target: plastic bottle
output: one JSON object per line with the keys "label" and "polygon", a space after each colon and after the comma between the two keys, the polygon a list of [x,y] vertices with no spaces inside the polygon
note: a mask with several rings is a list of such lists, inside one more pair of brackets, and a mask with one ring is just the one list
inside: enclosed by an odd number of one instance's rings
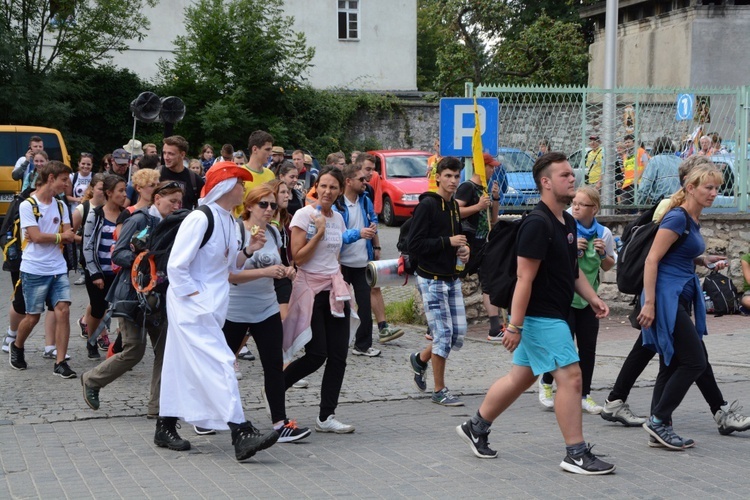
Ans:
{"label": "plastic bottle", "polygon": [[459,273],[464,271],[465,269],[465,263],[458,257],[457,256],[456,265],[456,272],[458,272]]}
{"label": "plastic bottle", "polygon": [[[8,261],[14,261],[18,259],[18,254],[17,249],[15,245],[9,245],[7,248],[7,257]],[[13,238],[12,231],[8,230],[6,237],[6,242],[10,242]]]}
{"label": "plastic bottle", "polygon": [[318,217],[322,215],[321,210],[321,206],[317,205],[311,220],[308,225],[306,235],[306,239],[309,240],[317,233],[317,229],[315,221]]}
{"label": "plastic bottle", "polygon": [[619,253],[621,251],[622,245],[621,238],[618,236],[614,238],[614,239],[616,250]]}

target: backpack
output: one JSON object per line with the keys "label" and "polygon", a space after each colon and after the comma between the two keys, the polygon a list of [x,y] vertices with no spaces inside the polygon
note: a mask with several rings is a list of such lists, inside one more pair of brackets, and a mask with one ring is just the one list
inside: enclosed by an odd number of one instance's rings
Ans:
{"label": "backpack", "polygon": [[[139,296],[139,300],[150,295],[162,296],[166,292],[168,285],[167,266],[176,235],[181,224],[192,211],[185,209],[180,209],[167,216],[164,220],[154,227],[147,226],[144,230],[134,235],[131,241],[131,246],[138,252],[131,269],[131,279],[133,287]],[[214,222],[213,214],[208,206],[203,205],[197,208],[208,217],[208,227],[199,247],[203,248],[213,234]],[[149,303],[152,309],[154,304]],[[146,305],[141,301],[142,306]]]}
{"label": "backpack", "polygon": [[[651,221],[655,207],[649,210],[627,225],[621,238],[622,246],[617,261],[616,278],[619,291],[628,294],[639,295],[643,288],[643,281],[645,262],[659,228],[659,223]],[[684,214],[686,219],[685,229],[676,241],[672,245],[667,252],[673,251],[686,239],[690,232],[690,215],[680,207]]]}
{"label": "backpack", "polygon": [[486,290],[489,296],[490,303],[500,308],[509,309],[514,292],[517,279],[517,242],[518,232],[524,220],[530,217],[541,217],[545,222],[551,242],[551,235],[554,229],[550,220],[542,211],[533,210],[517,219],[497,221],[490,232],[484,251],[482,262],[480,266],[480,281],[486,283]]}
{"label": "backpack", "polygon": [[412,219],[411,217],[405,221],[400,228],[397,243],[397,248],[401,254],[399,258],[399,274],[413,275],[416,271],[418,267],[418,256],[414,254],[410,254],[408,251],[409,234],[411,226]]}
{"label": "backpack", "polygon": [[714,270],[705,277],[702,286],[704,292],[706,293],[713,304],[713,313],[718,317],[727,314],[734,314],[738,312],[737,301],[737,290],[733,282],[730,278],[716,270]]}
{"label": "backpack", "polygon": [[[37,202],[32,196],[25,197],[21,194],[16,194],[8,208],[1,227],[0,228],[0,245],[2,249],[4,260],[2,269],[11,272],[19,272],[23,250],[28,242],[28,240],[22,240],[19,209],[22,202],[28,200],[32,207],[32,212],[37,222],[41,217]],[[63,204],[59,199],[54,198],[57,203],[60,216],[60,227],[62,227],[62,223],[64,211]]]}

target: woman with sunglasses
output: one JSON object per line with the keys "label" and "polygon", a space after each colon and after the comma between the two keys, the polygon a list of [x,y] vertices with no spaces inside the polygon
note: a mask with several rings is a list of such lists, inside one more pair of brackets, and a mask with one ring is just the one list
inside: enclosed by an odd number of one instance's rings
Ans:
{"label": "woman with sunglasses", "polygon": [[235,274],[230,274],[229,280],[234,286],[230,287],[227,316],[223,329],[226,340],[231,350],[236,354],[247,339],[248,332],[253,336],[263,368],[264,378],[263,398],[272,420],[274,429],[279,433],[279,442],[293,442],[309,436],[310,429],[296,426],[295,420],[288,420],[285,411],[285,393],[282,348],[283,329],[279,306],[274,293],[274,280],[294,276],[294,268],[283,264],[279,251],[282,238],[279,232],[271,223],[273,215],[278,209],[273,189],[266,183],[250,190],[245,198],[242,220],[238,222],[238,239],[244,249],[253,234],[265,235],[265,245],[254,253],[245,262],[243,270]]}
{"label": "woman with sunglasses", "polygon": [[[84,236],[85,282],[90,302],[90,309],[87,313],[85,322],[88,328],[87,350],[89,359],[96,359],[100,357],[97,345],[97,339],[92,335],[97,329],[108,308],[106,296],[114,280],[115,273],[111,261],[115,230],[118,218],[123,209],[126,196],[126,182],[118,176],[109,175],[104,178],[102,187],[106,202],[102,205],[89,211],[84,227]],[[109,347],[109,341],[107,333],[103,333],[100,346],[105,350]]]}
{"label": "woman with sunglasses", "polygon": [[305,207],[297,211],[291,222],[291,248],[294,261],[298,268],[290,300],[289,314],[284,321],[284,354],[288,361],[298,349],[305,347],[305,355],[289,363],[285,371],[285,385],[287,389],[296,382],[316,371],[325,364],[322,380],[320,409],[315,428],[317,432],[354,433],[354,426],[342,423],[334,417],[345,372],[351,328],[350,321],[350,292],[339,267],[339,256],[346,227],[342,215],[333,210],[333,204],[342,192],[344,184],[343,172],[333,166],[326,166],[321,171],[315,183],[318,205]]}
{"label": "woman with sunglasses", "polygon": [[[138,302],[131,281],[131,268],[137,255],[131,246],[132,237],[148,227],[153,228],[169,215],[181,207],[183,192],[177,182],[162,182],[153,190],[153,204],[140,209],[124,222],[118,240],[112,253],[112,262],[121,267],[107,298],[110,302],[115,316],[120,317],[120,329],[122,333],[122,351],[110,357],[93,369],[83,374],[81,378],[84,389],[84,399],[88,406],[95,410],[100,407],[99,395],[100,389],[106,386],[134,367],[143,357],[146,348],[146,332],[150,338],[154,353],[154,362],[147,413],[150,418],[158,418],[162,362],[167,328],[167,317],[164,313],[160,322],[145,322],[145,333],[142,322],[137,321]],[[175,433],[171,440],[173,446],[190,446]]]}
{"label": "woman with sunglasses", "polygon": [[[615,264],[614,240],[610,230],[597,222],[596,217],[600,209],[600,192],[591,184],[578,189],[571,205],[572,215],[576,221],[577,231],[578,265],[596,292],[600,283],[600,269],[605,272],[613,268]],[[599,320],[590,305],[575,293],[567,321],[578,348],[582,378],[582,389],[581,400],[582,410],[590,414],[600,414],[603,408],[596,403],[590,395],[591,385],[595,365],[596,349],[599,326]],[[539,381],[539,398],[542,405],[550,409],[554,407],[553,390],[553,376],[545,372]]]}

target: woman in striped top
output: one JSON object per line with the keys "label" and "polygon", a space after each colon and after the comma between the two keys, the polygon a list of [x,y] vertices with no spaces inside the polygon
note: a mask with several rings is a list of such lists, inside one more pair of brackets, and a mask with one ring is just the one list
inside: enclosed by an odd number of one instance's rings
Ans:
{"label": "woman in striped top", "polygon": [[108,174],[103,181],[103,189],[106,201],[103,205],[89,211],[84,229],[85,282],[90,301],[90,314],[87,314],[86,323],[88,325],[89,339],[87,343],[88,357],[93,360],[100,357],[95,339],[90,335],[96,331],[108,307],[107,303],[105,298],[115,277],[111,262],[112,248],[114,241],[113,235],[118,217],[122,211],[126,198],[126,182],[118,176]]}

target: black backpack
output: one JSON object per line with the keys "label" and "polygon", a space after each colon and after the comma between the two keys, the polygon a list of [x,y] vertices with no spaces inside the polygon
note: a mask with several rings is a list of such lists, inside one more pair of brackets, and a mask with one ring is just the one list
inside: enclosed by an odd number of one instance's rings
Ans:
{"label": "black backpack", "polygon": [[553,229],[550,219],[540,210],[534,210],[518,219],[508,220],[501,219],[493,226],[485,246],[480,271],[481,281],[486,283],[486,288],[491,304],[509,310],[517,279],[517,239],[520,226],[528,217],[540,217],[544,220],[548,230],[548,234],[552,235]]}
{"label": "black backpack", "polygon": [[[645,262],[659,227],[659,223],[652,221],[655,206],[651,209],[642,214],[638,218],[627,225],[621,238],[622,246],[617,261],[616,278],[619,291],[628,294],[639,295],[643,288],[643,281]],[[684,213],[686,221],[685,230],[667,251],[671,252],[676,248],[686,239],[690,232],[690,215],[683,209],[679,207]]]}
{"label": "black backpack", "polygon": [[412,221],[411,217],[404,222],[400,228],[397,244],[397,248],[401,254],[401,260],[403,260],[403,272],[409,275],[413,275],[418,267],[418,256],[414,254],[409,254],[408,249],[409,235]]}
{"label": "black backpack", "polygon": [[[133,287],[139,295],[147,295],[151,293],[164,294],[168,286],[167,266],[176,235],[181,224],[192,210],[180,209],[169,215],[152,229],[148,227],[143,231],[134,235],[130,242],[134,249],[141,250],[137,255],[131,269],[131,278]],[[197,208],[208,217],[208,227],[201,241],[200,248],[206,245],[212,234],[214,227],[214,221],[213,214],[207,206],[203,205]]]}
{"label": "black backpack", "polygon": [[713,311],[716,317],[726,314],[734,314],[738,312],[737,299],[737,290],[733,282],[730,278],[714,269],[709,275],[704,278],[702,287],[713,303],[714,307]]}

